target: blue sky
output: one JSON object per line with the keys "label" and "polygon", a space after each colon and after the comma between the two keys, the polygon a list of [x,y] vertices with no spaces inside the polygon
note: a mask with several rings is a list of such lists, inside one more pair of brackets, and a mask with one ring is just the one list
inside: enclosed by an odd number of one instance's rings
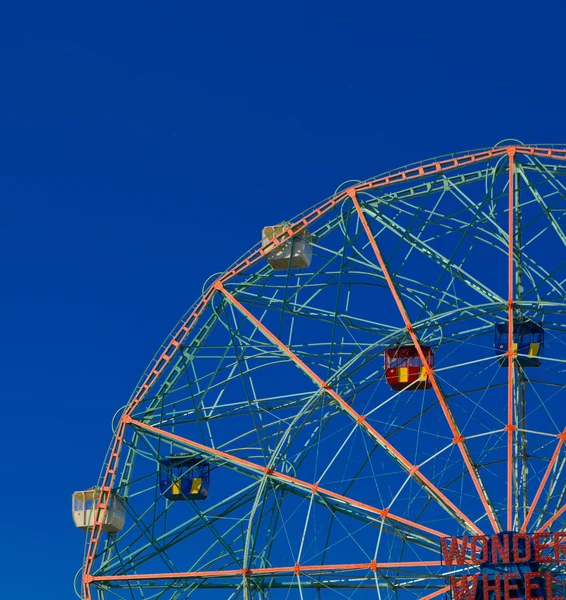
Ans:
{"label": "blue sky", "polygon": [[[561,3],[475,3],[473,8],[451,3],[316,2],[182,3],[4,3],[0,8],[0,188],[3,211],[0,240],[3,274],[0,362],[4,385],[1,466],[5,492],[0,498],[4,524],[0,549],[5,597],[73,598],[72,579],[81,563],[84,535],[72,527],[69,499],[73,490],[87,488],[96,481],[111,434],[111,417],[123,406],[154,351],[183,312],[198,297],[207,278],[223,270],[258,240],[262,226],[288,219],[324,198],[346,179],[363,179],[406,163],[445,153],[492,145],[509,136],[529,143],[566,141],[564,112],[563,25],[566,11]],[[32,583],[30,571],[41,575]]]}

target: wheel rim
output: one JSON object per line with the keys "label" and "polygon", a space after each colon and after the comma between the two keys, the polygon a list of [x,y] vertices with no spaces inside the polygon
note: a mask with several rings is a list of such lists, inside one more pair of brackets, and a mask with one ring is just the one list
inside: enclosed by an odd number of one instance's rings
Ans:
{"label": "wheel rim", "polygon": [[[178,598],[207,594],[213,597],[358,596],[431,598],[447,592],[451,576],[478,572],[477,567],[441,565],[440,539],[505,531],[562,531],[564,516],[564,426],[560,399],[564,390],[566,266],[559,256],[564,249],[566,151],[560,149],[502,145],[493,149],[434,160],[350,186],[296,220],[280,237],[280,243],[295,243],[306,225],[313,236],[313,261],[307,269],[274,271],[260,251],[255,249],[215,281],[162,346],[119,420],[103,473],[97,523],[104,521],[109,490],[127,499],[127,525],[119,534],[103,534],[96,524],[88,541],[82,593],[85,597]],[[161,458],[183,452],[212,466],[209,500],[168,502],[158,484]],[[402,344],[435,349],[435,371],[424,361],[430,389],[392,392],[383,373],[383,353]],[[540,367],[527,366],[521,354],[502,367],[493,349],[495,324],[544,323],[546,346]]]}

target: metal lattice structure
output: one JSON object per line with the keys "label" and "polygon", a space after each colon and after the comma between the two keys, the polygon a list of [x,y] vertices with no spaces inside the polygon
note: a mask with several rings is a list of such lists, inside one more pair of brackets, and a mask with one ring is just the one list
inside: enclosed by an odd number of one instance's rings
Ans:
{"label": "metal lattice structure", "polygon": [[[473,572],[473,567],[448,568],[440,563],[439,538],[506,531],[561,531],[566,517],[565,479],[566,293],[566,149],[509,145],[424,162],[337,190],[335,195],[298,218],[265,246],[256,247],[214,281],[163,344],[120,417],[102,473],[94,526],[88,536],[79,592],[84,599],[289,598],[433,598],[447,593],[449,574]],[[181,455],[211,467],[208,499],[168,501],[158,483],[164,457]],[[392,391],[384,375],[384,351],[404,345],[416,348],[429,389]],[[307,268],[274,270],[265,257],[306,230],[311,234],[312,261]],[[545,329],[545,347],[538,368],[526,368],[513,341],[514,325],[532,322]],[[123,499],[127,521],[121,532],[101,532],[112,494]],[[494,326],[507,323],[508,333],[503,362],[494,352]],[[423,353],[423,346],[434,349],[434,369]]]}

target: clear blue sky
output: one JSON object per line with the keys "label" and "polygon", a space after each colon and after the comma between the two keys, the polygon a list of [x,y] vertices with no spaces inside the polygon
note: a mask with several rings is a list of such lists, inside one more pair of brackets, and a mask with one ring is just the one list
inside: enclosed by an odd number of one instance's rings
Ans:
{"label": "clear blue sky", "polygon": [[262,226],[289,218],[327,196],[344,180],[365,178],[406,163],[449,152],[492,145],[509,136],[528,142],[566,142],[564,63],[564,3],[350,2],[102,2],[4,2],[0,8],[0,163],[2,284],[0,346],[3,387],[2,478],[1,598],[72,599],[72,578],[81,565],[84,535],[71,526],[70,493],[95,484],[111,433],[111,417],[124,403],[158,345],[183,312],[198,296],[207,277],[225,268],[258,240]]}

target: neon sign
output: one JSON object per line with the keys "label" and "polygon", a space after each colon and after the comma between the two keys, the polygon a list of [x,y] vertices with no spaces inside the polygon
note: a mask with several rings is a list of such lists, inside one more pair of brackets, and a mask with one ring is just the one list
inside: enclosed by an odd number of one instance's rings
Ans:
{"label": "neon sign", "polygon": [[450,586],[454,600],[536,600],[540,599],[553,600],[566,600],[562,584],[561,572],[552,569],[552,565],[562,564],[566,563],[566,532],[542,533],[529,534],[525,533],[505,532],[489,536],[472,536],[441,538],[442,563],[447,566],[479,567],[479,573],[471,575],[450,576]]}

